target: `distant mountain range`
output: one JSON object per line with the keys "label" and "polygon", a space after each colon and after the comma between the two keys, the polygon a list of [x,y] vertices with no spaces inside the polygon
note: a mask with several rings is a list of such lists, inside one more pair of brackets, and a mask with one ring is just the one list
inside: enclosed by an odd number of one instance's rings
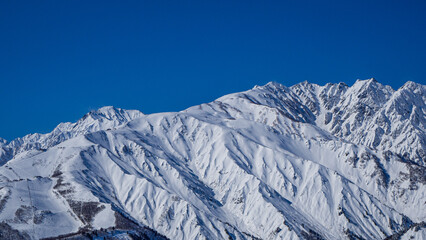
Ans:
{"label": "distant mountain range", "polygon": [[210,103],[198,105],[183,111],[145,115],[139,111],[107,107],[88,113],[76,123],[61,123],[49,134],[32,134],[8,142],[0,138],[0,239],[89,239],[96,236],[120,239],[360,239],[426,239],[426,134],[426,86],[409,81],[397,91],[372,79],[357,81],[352,87],[342,83],[321,86],[305,82],[288,87],[272,82],[247,91],[224,96]]}

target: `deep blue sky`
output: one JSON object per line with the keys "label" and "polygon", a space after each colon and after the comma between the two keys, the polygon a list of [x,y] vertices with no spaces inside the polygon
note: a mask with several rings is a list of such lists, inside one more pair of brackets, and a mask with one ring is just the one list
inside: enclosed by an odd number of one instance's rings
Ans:
{"label": "deep blue sky", "polygon": [[138,109],[145,113],[182,110],[190,106],[208,102],[225,94],[245,90],[274,80],[289,86],[304,80],[320,84],[342,81],[351,84],[357,79],[375,78],[380,82],[399,88],[405,81],[410,80],[424,84],[426,79],[426,1],[295,1],[61,1],[18,1],[0,1],[0,110],[0,136],[9,140],[33,132],[49,133],[59,122],[75,121],[90,110],[109,105],[129,109]]}

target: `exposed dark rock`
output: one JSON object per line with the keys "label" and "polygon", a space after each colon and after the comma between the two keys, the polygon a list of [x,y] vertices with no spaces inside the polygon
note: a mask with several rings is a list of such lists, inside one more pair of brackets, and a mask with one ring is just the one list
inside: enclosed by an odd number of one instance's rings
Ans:
{"label": "exposed dark rock", "polygon": [[13,229],[11,226],[4,222],[1,222],[0,225],[0,239],[4,239],[6,240],[8,239],[13,240],[29,240],[31,239],[29,235],[25,233],[22,233],[17,230]]}

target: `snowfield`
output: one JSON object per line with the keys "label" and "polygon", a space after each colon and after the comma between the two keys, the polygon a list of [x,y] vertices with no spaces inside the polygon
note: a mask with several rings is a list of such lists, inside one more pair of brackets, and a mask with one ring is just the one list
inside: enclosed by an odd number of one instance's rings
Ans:
{"label": "snowfield", "polygon": [[58,237],[114,237],[118,239],[375,239],[426,239],[426,171],[426,86],[408,81],[398,91],[369,79],[358,81],[350,87],[343,83],[321,86],[305,82],[289,87],[276,83],[271,83],[243,92],[224,96],[210,103],[192,107],[183,111],[145,115],[138,111],[106,107],[91,112],[75,123],[61,123],[51,133],[30,135],[8,142],[0,138],[0,239],[36,239]]}

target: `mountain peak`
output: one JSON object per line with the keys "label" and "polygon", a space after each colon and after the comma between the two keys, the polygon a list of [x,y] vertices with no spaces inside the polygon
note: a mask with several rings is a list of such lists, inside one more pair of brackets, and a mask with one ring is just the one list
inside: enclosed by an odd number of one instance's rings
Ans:
{"label": "mountain peak", "polygon": [[8,151],[0,151],[0,162],[8,160],[18,153],[32,149],[37,150],[52,147],[74,137],[97,131],[113,129],[124,125],[132,120],[143,116],[144,114],[137,110],[125,110],[120,108],[116,108],[112,106],[107,106],[89,112],[76,122],[75,123],[67,122],[58,124],[56,128],[52,132],[44,134],[34,133],[36,134],[29,134],[21,138],[14,139],[9,143],[0,141],[0,146],[8,148]]}
{"label": "mountain peak", "polygon": [[290,87],[290,88],[294,89],[292,88],[308,89],[306,90],[314,91],[318,86],[319,88],[319,85],[314,83],[312,83],[307,80],[305,80],[305,81],[298,83]]}
{"label": "mountain peak", "polygon": [[266,87],[268,87],[281,88],[285,86],[279,83],[274,81],[271,81],[269,82],[263,86]]}
{"label": "mountain peak", "polygon": [[355,83],[354,83],[352,87],[358,87],[363,88],[361,87],[378,86],[383,86],[382,84],[378,82],[375,78],[368,78],[370,79],[360,80],[362,79],[357,79]]}
{"label": "mountain peak", "polygon": [[86,114],[79,122],[81,121],[85,121],[89,116],[94,120],[100,120],[104,119],[111,120],[118,120],[122,122],[131,119],[141,116],[143,116],[143,113],[137,110],[126,110],[119,108],[118,108],[111,106],[107,106],[94,110],[93,110]]}
{"label": "mountain peak", "polygon": [[373,78],[369,78],[371,79],[363,80],[358,80],[350,87],[351,91],[349,92],[354,93],[355,93],[359,99],[371,99],[371,101],[380,101],[380,103],[387,101],[394,91],[390,86],[384,85],[383,85]]}
{"label": "mountain peak", "polygon": [[95,110],[91,110],[88,114],[95,115],[107,115],[116,114],[122,110],[123,109],[112,107],[114,106],[105,106]]}
{"label": "mountain peak", "polygon": [[99,112],[107,112],[116,111],[120,109],[113,106],[105,106],[100,108],[94,111]]}
{"label": "mountain peak", "polygon": [[408,81],[399,89],[409,89],[413,91],[419,89],[425,88],[425,86],[418,83],[412,82],[414,81]]}

